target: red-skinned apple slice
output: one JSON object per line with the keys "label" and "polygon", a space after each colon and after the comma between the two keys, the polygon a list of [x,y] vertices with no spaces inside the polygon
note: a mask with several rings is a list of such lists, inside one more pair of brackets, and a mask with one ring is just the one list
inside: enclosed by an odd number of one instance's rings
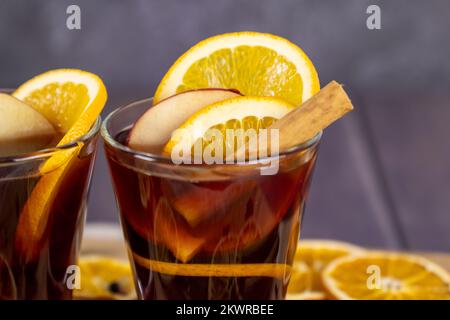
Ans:
{"label": "red-skinned apple slice", "polygon": [[174,95],[161,101],[152,107],[139,118],[132,129],[128,138],[128,145],[132,148],[140,151],[149,152],[160,152],[164,146],[171,137],[173,131],[180,127],[192,114],[205,107],[211,104],[221,101],[236,97],[241,96],[236,90],[208,88],[188,91]]}
{"label": "red-skinned apple slice", "polygon": [[3,148],[0,148],[0,156],[16,155],[17,154],[39,150],[49,145],[49,144],[55,136],[56,132],[51,123],[42,115],[37,111],[23,102],[7,94],[0,93],[0,144]]}

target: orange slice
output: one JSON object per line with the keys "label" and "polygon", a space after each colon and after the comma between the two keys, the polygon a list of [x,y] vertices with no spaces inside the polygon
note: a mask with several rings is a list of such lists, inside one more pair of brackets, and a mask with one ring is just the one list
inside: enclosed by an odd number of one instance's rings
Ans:
{"label": "orange slice", "polygon": [[107,98],[107,94],[106,89],[102,81],[97,75],[77,69],[58,69],[43,73],[29,80],[20,86],[12,95],[28,104],[45,116],[60,132],[66,133],[60,143],[62,145],[71,142],[84,135],[90,128],[102,110]]}
{"label": "orange slice", "polygon": [[288,292],[286,298],[288,300],[301,300],[304,293],[309,291],[312,286],[313,276],[313,272],[305,263],[301,262],[295,262],[292,268],[292,272],[288,288]]}
{"label": "orange slice", "polygon": [[276,120],[282,117],[294,108],[293,105],[281,99],[269,97],[249,97],[245,96],[229,99],[215,103],[201,109],[193,114],[173,133],[171,138],[165,146],[163,152],[169,154],[173,157],[182,156],[185,150],[190,151],[199,139],[203,139],[203,151],[209,146],[213,146],[213,143],[209,144],[207,143],[215,140],[207,138],[212,129],[219,130],[226,145],[223,151],[225,157],[226,146],[230,145],[230,153],[235,151],[227,139],[226,129],[243,129],[244,133],[248,129],[254,129],[258,132],[261,129],[267,128]]}
{"label": "orange slice", "polygon": [[218,35],[201,41],[186,52],[173,64],[160,83],[154,96],[154,104],[177,93],[200,88],[217,88],[236,89],[246,96],[272,96],[280,98],[298,106],[319,91],[320,86],[316,70],[311,62],[302,49],[285,39],[271,34],[252,32],[237,32]]}
{"label": "orange slice", "polygon": [[348,255],[352,255],[360,253],[363,249],[348,243],[331,240],[301,240],[297,249],[294,261],[294,266],[300,265],[301,266],[306,265],[311,273],[311,280],[299,285],[299,281],[304,281],[304,278],[300,273],[300,277],[296,277],[296,268],[293,269],[293,274],[288,289],[289,297],[293,299],[301,298],[303,294],[309,299],[326,299],[326,291],[323,286],[322,281],[322,271],[329,263],[337,258]]}
{"label": "orange slice", "polygon": [[423,300],[427,299],[438,300],[450,300],[450,275],[440,266],[420,256],[387,252],[370,252],[356,256],[348,256],[340,258],[330,263],[323,272],[323,283],[330,294],[336,299],[379,300]]}
{"label": "orange slice", "polygon": [[[95,122],[103,108],[107,99],[106,89],[101,79],[92,73],[74,69],[59,69],[46,72],[31,79],[23,84],[12,95],[25,102],[45,116],[59,131],[65,133],[58,146],[64,145],[74,141],[86,134]],[[65,173],[71,162],[77,155],[83,144],[79,142],[76,147],[59,151],[52,156],[41,166],[40,170],[43,175],[33,190],[22,211],[16,231],[16,245],[18,250],[26,260],[31,259],[39,253],[40,242],[49,217],[49,211],[52,201]]]}
{"label": "orange slice", "polygon": [[312,291],[316,291],[323,292],[323,287],[321,279],[321,275],[324,268],[332,261],[340,257],[350,255],[355,255],[361,253],[364,249],[349,243],[332,240],[301,240],[298,247],[295,258],[295,261],[303,262],[309,266],[313,272]]}

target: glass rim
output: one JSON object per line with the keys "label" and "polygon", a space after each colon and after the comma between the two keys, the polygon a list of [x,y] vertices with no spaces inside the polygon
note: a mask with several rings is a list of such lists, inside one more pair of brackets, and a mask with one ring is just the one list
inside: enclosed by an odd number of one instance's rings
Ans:
{"label": "glass rim", "polygon": [[0,157],[0,164],[17,163],[39,160],[43,158],[49,157],[53,155],[58,152],[70,149],[77,147],[80,143],[84,143],[90,140],[93,136],[99,132],[102,123],[101,116],[98,116],[88,132],[82,136],[75,140],[60,146],[51,147],[42,149],[35,151],[23,153],[15,155]]}
{"label": "glass rim", "polygon": [[[137,105],[147,103],[151,108],[151,104],[153,97],[137,100],[117,108],[108,114],[103,121],[101,127],[100,132],[103,139],[108,145],[125,153],[137,157],[141,160],[145,160],[151,162],[158,162],[175,166],[191,166],[196,164],[180,164],[180,165],[173,163],[171,157],[158,154],[140,151],[131,148],[119,142],[113,137],[111,135],[108,129],[108,125],[113,118],[119,113],[129,108],[135,107]],[[263,163],[274,160],[299,152],[307,150],[316,145],[320,142],[323,132],[321,131],[310,139],[300,144],[294,146],[282,152],[277,155],[264,157],[264,158],[248,161],[244,163],[236,163],[234,162],[230,164],[225,163],[221,164],[214,164],[214,166],[229,165],[253,165]],[[133,124],[129,124],[131,129]],[[128,129],[127,127],[123,129]]]}

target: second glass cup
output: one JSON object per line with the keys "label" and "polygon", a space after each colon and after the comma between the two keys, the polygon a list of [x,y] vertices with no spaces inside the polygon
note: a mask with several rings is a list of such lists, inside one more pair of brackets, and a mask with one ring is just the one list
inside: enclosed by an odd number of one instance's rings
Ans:
{"label": "second glass cup", "polygon": [[[0,299],[51,299],[56,300],[72,298],[73,287],[68,276],[72,274],[78,258],[87,207],[87,198],[94,161],[101,120],[99,117],[89,132],[76,141],[65,145],[16,156],[0,157]],[[50,162],[60,162],[57,168],[42,173],[42,166]],[[77,154],[68,158],[64,155],[75,153]]]}
{"label": "second glass cup", "polygon": [[278,157],[279,171],[274,175],[261,175],[261,168],[270,165],[264,161],[257,161],[250,164],[203,165],[175,165],[170,158],[160,154],[142,153],[127,147],[128,133],[136,121],[152,104],[151,98],[136,102],[112,112],[105,120],[101,129],[125,236],[139,297],[145,299],[283,299],[286,293],[308,190],[316,158],[321,134],[301,145],[296,146]]}

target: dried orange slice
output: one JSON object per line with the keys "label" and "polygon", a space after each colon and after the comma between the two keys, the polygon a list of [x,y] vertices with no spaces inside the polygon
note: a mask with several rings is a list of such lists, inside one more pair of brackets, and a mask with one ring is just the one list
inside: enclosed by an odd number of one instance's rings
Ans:
{"label": "dried orange slice", "polygon": [[[352,255],[360,253],[364,249],[351,244],[343,242],[331,240],[300,240],[296,253],[294,261],[294,266],[300,265],[301,266],[305,265],[311,271],[311,279],[305,282],[304,277],[297,278],[296,273],[297,268],[293,268],[293,274],[288,289],[290,299],[301,298],[303,294],[309,299],[326,299],[326,294],[322,282],[322,271],[329,263],[337,258],[348,255]],[[303,281],[303,283],[299,285],[299,281]]]}
{"label": "dried orange slice", "polygon": [[[58,146],[64,145],[74,141],[86,134],[95,122],[103,108],[107,99],[106,89],[102,81],[98,76],[88,72],[74,69],[59,69],[46,72],[31,79],[23,84],[12,95],[25,102],[45,116],[60,132],[65,133]],[[24,259],[28,260],[38,253],[41,238],[46,226],[49,214],[49,207],[52,202],[63,176],[72,161],[82,146],[79,142],[77,147],[59,151],[45,161],[40,170],[43,175],[33,190],[22,211],[16,231],[16,246]]]}
{"label": "dried orange slice", "polygon": [[328,292],[336,299],[400,300],[421,300],[430,299],[435,300],[450,299],[450,275],[443,268],[427,259],[420,256],[387,252],[370,252],[356,256],[350,256],[342,257],[330,263],[323,272],[323,282]]}
{"label": "dried orange slice", "polygon": [[104,256],[98,256],[94,255],[81,257],[78,263],[81,278],[80,285],[80,289],[74,290],[73,294],[75,299],[113,299],[117,300],[132,299],[136,299],[136,295],[134,287],[132,272],[129,263],[126,261],[119,260]]}
{"label": "dried orange slice", "polygon": [[291,269],[292,271],[286,297],[287,300],[315,300],[324,298],[320,294],[311,291],[313,279],[313,273],[312,269],[302,262],[296,261]]}
{"label": "dried orange slice", "polygon": [[186,52],[173,64],[160,83],[154,96],[154,104],[177,93],[200,88],[215,88],[238,89],[243,95],[254,96],[272,96],[281,98],[297,106],[319,91],[320,86],[317,73],[311,61],[299,47],[285,39],[271,34],[254,32],[237,32],[218,35],[201,41]]}
{"label": "dried orange slice", "polygon": [[340,257],[350,255],[355,255],[360,253],[364,250],[362,248],[349,243],[332,240],[301,240],[298,247],[295,258],[295,261],[303,262],[310,267],[313,273],[312,291],[316,291],[323,292],[323,287],[321,279],[321,275],[324,268],[332,261]]}

